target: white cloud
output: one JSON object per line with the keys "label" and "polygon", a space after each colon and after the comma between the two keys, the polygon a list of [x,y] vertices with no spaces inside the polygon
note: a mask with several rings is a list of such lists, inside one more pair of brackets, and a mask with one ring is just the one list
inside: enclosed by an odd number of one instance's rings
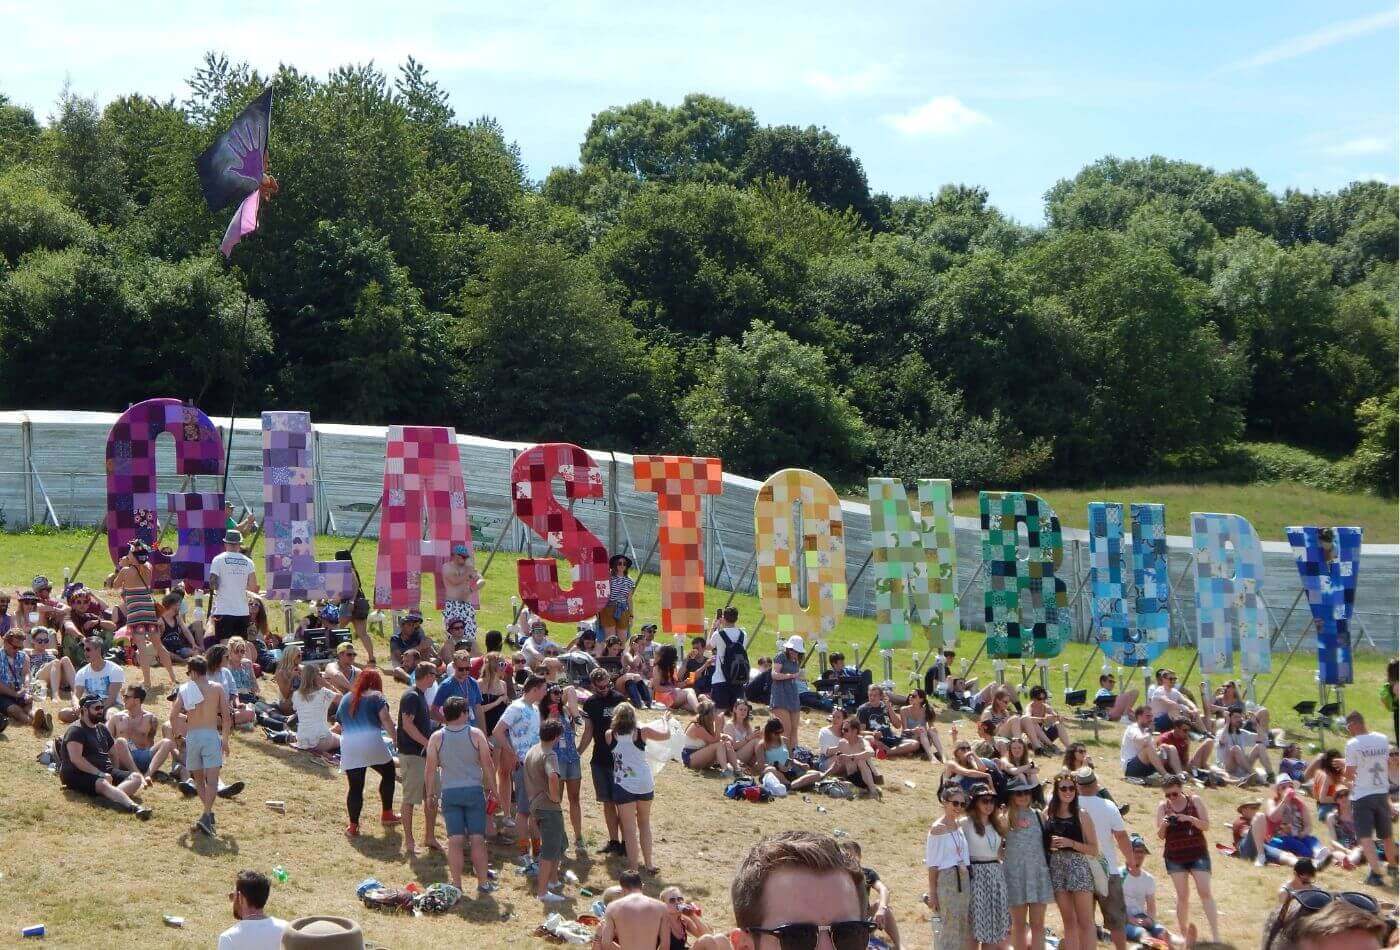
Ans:
{"label": "white cloud", "polygon": [[1400,10],[1391,9],[1368,16],[1345,21],[1293,38],[1265,49],[1249,57],[1226,66],[1225,70],[1248,69],[1267,65],[1290,59],[1386,28],[1400,22]]}
{"label": "white cloud", "polygon": [[914,137],[955,135],[977,126],[990,124],[990,118],[968,107],[955,96],[938,96],[903,113],[882,116],[883,120],[904,135]]}
{"label": "white cloud", "polygon": [[809,72],[803,78],[806,84],[825,96],[833,98],[867,95],[877,92],[886,87],[892,77],[892,70],[886,64],[874,64],[858,71],[836,74],[824,72]]}
{"label": "white cloud", "polygon": [[1394,150],[1390,140],[1386,138],[1377,136],[1363,136],[1323,147],[1324,154],[1339,157],[1350,157],[1385,154]]}
{"label": "white cloud", "polygon": [[1386,184],[1400,184],[1400,177],[1393,172],[1370,171],[1372,172],[1363,172],[1350,177],[1350,180],[1365,181],[1379,181]]}

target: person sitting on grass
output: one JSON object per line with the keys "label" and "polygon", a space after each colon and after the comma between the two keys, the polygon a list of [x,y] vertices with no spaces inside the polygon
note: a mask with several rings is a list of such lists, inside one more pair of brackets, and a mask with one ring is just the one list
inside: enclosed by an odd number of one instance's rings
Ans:
{"label": "person sitting on grass", "polygon": [[[238,727],[253,724],[256,720],[256,710],[245,702],[238,692],[237,680],[228,664],[229,658],[228,647],[221,643],[209,647],[204,654],[208,669],[207,677],[223,686],[232,715],[232,725]],[[229,644],[236,638],[230,638]]]}
{"label": "person sitting on grass", "polygon": [[[1225,725],[1229,714],[1237,706],[1244,717],[1243,727],[1245,731],[1255,736],[1258,742],[1267,747],[1271,739],[1270,722],[1270,713],[1267,708],[1247,703],[1239,691],[1238,684],[1233,680],[1229,680],[1215,692],[1213,699],[1206,702],[1206,721],[1214,724],[1217,730]],[[1206,696],[1205,683],[1202,682],[1202,695]]]}
{"label": "person sitting on grass", "polygon": [[257,679],[257,672],[253,658],[253,646],[242,637],[234,636],[227,641],[228,655],[224,664],[229,674],[227,678],[234,688],[234,694],[241,705],[255,708],[261,700]]}
{"label": "person sitting on grass", "polygon": [[25,725],[34,724],[36,712],[43,716],[43,709],[36,707],[35,700],[29,691],[30,673],[30,659],[21,649],[25,636],[22,630],[12,627],[3,634],[3,645],[0,649],[0,732],[12,721]]}
{"label": "person sitting on grass", "polygon": [[1318,819],[1325,820],[1335,809],[1335,790],[1345,782],[1345,761],[1341,751],[1335,748],[1327,748],[1318,754],[1307,766],[1300,784],[1311,781],[1310,794],[1316,803]]}
{"label": "person sitting on grass", "polygon": [[1120,746],[1120,760],[1124,776],[1129,782],[1137,784],[1158,784],[1180,770],[1172,770],[1169,757],[1156,743],[1152,731],[1152,716],[1149,705],[1140,705],[1133,710],[1134,721],[1125,727]]}
{"label": "person sitting on grass", "polygon": [[965,740],[958,740],[955,736],[952,757],[945,765],[945,781],[954,781],[962,787],[965,792],[978,784],[984,784],[990,787],[995,787],[993,774],[996,770],[993,761],[974,756],[972,745]]}
{"label": "person sitting on grass", "polygon": [[[1266,783],[1273,770],[1267,751],[1267,745],[1253,733],[1244,729],[1244,707],[1236,703],[1227,710],[1224,722],[1215,738],[1218,764],[1240,787]],[[1260,776],[1255,767],[1264,769],[1264,776]]]}
{"label": "person sitting on grass", "polygon": [[184,599],[183,594],[178,591],[171,591],[163,596],[158,607],[158,625],[157,632],[161,642],[168,654],[183,662],[200,649],[193,633],[185,622],[180,609]]}
{"label": "person sitting on grass", "polygon": [[302,664],[299,676],[299,686],[293,693],[292,702],[296,717],[296,746],[301,749],[321,754],[329,754],[339,750],[341,737],[330,728],[329,713],[339,701],[340,695],[325,686],[323,674],[318,664],[308,662]]}
{"label": "person sitting on grass", "polygon": [[[595,939],[595,946],[607,950],[615,947],[621,950],[654,950],[659,946],[669,947],[670,943],[664,940],[667,921],[667,904],[649,897],[642,891],[642,878],[639,872],[629,868],[619,875],[619,886],[608,888],[605,894],[606,909]],[[607,899],[608,892],[620,891],[612,900]]]}
{"label": "person sitting on grass", "polygon": [[1291,777],[1297,782],[1301,783],[1305,781],[1306,773],[1309,764],[1303,757],[1301,747],[1295,742],[1289,742],[1282,748],[1278,771]]}
{"label": "person sitting on grass", "polygon": [[891,699],[880,685],[871,685],[867,690],[868,701],[857,708],[856,714],[862,729],[873,742],[880,744],[888,757],[913,755],[922,751],[922,744],[916,739],[902,739],[903,721],[893,707]]}
{"label": "person sitting on grass", "polygon": [[902,736],[907,739],[913,739],[919,743],[927,760],[943,762],[945,758],[941,737],[935,723],[935,714],[924,690],[915,687],[909,694],[899,712],[903,725]]}
{"label": "person sitting on grass", "polygon": [[1325,864],[1331,859],[1330,850],[1321,845],[1312,832],[1312,815],[1291,778],[1281,774],[1276,779],[1262,812],[1252,821],[1251,830],[1256,848],[1255,866],[1262,867],[1266,864],[1265,845]]}
{"label": "person sitting on grass", "polygon": [[973,752],[979,758],[994,762],[999,760],[1006,751],[1010,740],[997,736],[993,722],[983,719],[976,722],[975,727],[977,738],[973,744]]}
{"label": "person sitting on grass", "polygon": [[410,609],[400,619],[398,632],[390,637],[391,666],[396,671],[404,666],[402,657],[405,651],[410,649],[417,650],[420,660],[436,661],[439,657],[433,642],[423,630],[423,616],[418,609]]}
{"label": "person sitting on grass", "polygon": [[665,915],[662,926],[662,942],[659,946],[673,950],[684,950],[689,947],[691,939],[704,940],[711,931],[709,927],[700,917],[698,907],[688,902],[680,888],[675,886],[670,886],[662,889],[658,896],[666,908]]}
{"label": "person sitting on grass", "polygon": [[[34,626],[27,630],[27,642],[23,651],[29,658],[31,675],[33,679],[44,684],[50,697],[56,700],[71,696],[76,674],[76,670],[71,660],[57,651],[53,633],[48,627]],[[13,628],[25,635],[25,628],[17,626]]]}
{"label": "person sitting on grass", "polygon": [[65,788],[106,799],[144,821],[151,817],[153,811],[132,799],[145,785],[144,777],[135,769],[122,769],[113,764],[114,738],[103,721],[105,708],[100,695],[90,694],[79,700],[78,718],[63,735],[60,780]]}
{"label": "person sitting on grass", "polygon": [[160,732],[160,721],[157,716],[144,708],[143,704],[147,696],[147,690],[140,684],[129,684],[122,690],[123,709],[110,715],[108,726],[115,738],[124,742],[134,764],[149,785],[174,749],[174,742],[167,738],[157,738]]}
{"label": "person sitting on grass", "polygon": [[1263,866],[1256,860],[1260,854],[1259,841],[1264,840],[1263,854],[1265,863],[1293,866],[1299,859],[1292,854],[1268,844],[1267,837],[1261,839],[1256,837],[1253,831],[1256,817],[1262,822],[1261,810],[1263,803],[1258,800],[1250,800],[1237,805],[1237,818],[1231,823],[1231,833],[1236,855],[1244,860],[1255,861],[1256,866]]}
{"label": "person sitting on grass", "polygon": [[1144,839],[1139,834],[1132,834],[1129,838],[1131,847],[1122,886],[1127,919],[1126,937],[1129,941],[1144,943],[1150,938],[1173,946],[1177,945],[1178,939],[1163,925],[1157,922],[1156,883],[1153,876],[1142,868],[1150,851]]}
{"label": "person sitting on grass", "polygon": [[717,711],[713,700],[707,697],[699,699],[696,719],[686,727],[684,743],[681,750],[682,762],[686,767],[703,772],[715,766],[721,767],[721,775],[728,776],[744,771],[732,738],[722,730],[723,718]]}
{"label": "person sitting on grass", "polygon": [[521,651],[525,656],[527,662],[532,668],[538,661],[546,666],[546,676],[552,681],[562,670],[562,664],[557,658],[560,651],[559,645],[550,639],[547,625],[541,620],[533,620],[529,629],[529,635],[521,644]]}
{"label": "person sitting on grass", "polygon": [[1112,722],[1117,722],[1133,715],[1139,693],[1137,689],[1131,687],[1119,693],[1117,689],[1117,677],[1109,672],[1099,675],[1099,687],[1094,698],[1095,706],[1104,710],[1105,717]]}
{"label": "person sitting on grass", "polygon": [[1158,733],[1168,732],[1177,718],[1184,718],[1192,728],[1203,734],[1210,734],[1211,730],[1207,729],[1200,709],[1178,689],[1178,675],[1172,670],[1163,668],[1155,671],[1156,685],[1148,693],[1148,701],[1153,713],[1153,727]]}
{"label": "person sitting on grass", "polygon": [[1336,809],[1326,817],[1325,822],[1333,858],[1347,871],[1360,867],[1366,862],[1365,853],[1360,844],[1360,840],[1355,823],[1355,815],[1352,803],[1350,787],[1341,785],[1335,792]]}
{"label": "person sitting on grass", "polygon": [[890,893],[888,888],[874,869],[863,866],[861,844],[848,838],[840,841],[840,847],[856,864],[860,865],[867,889],[867,897],[870,918],[877,928],[884,931],[890,939],[891,946],[896,947],[902,946],[897,925],[890,903]]}
{"label": "person sitting on grass", "polygon": [[682,686],[678,674],[678,653],[673,645],[668,644],[658,648],[651,676],[650,689],[655,702],[668,709],[680,709],[693,713],[698,709],[698,698],[693,690]]}
{"label": "person sitting on grass", "polygon": [[752,707],[747,699],[741,697],[735,701],[723,731],[730,740],[739,764],[746,768],[755,765],[762,746],[762,732],[752,724]]}
{"label": "person sitting on grass", "polygon": [[102,717],[105,721],[106,711],[119,705],[120,690],[124,684],[124,673],[121,667],[107,659],[104,654],[102,641],[94,637],[84,641],[83,649],[87,663],[75,673],[73,693],[73,704],[71,708],[60,710],[58,717],[62,723],[73,723],[81,718],[81,702],[84,698],[93,697],[102,703]]}
{"label": "person sitting on grass", "polygon": [[838,730],[839,739],[836,745],[824,758],[825,770],[821,778],[836,778],[848,781],[868,795],[880,797],[879,785],[882,779],[874,767],[875,752],[860,730],[859,722],[852,716],[847,716],[837,706],[833,711],[833,729]]}
{"label": "person sitting on grass", "polygon": [[1048,755],[1059,751],[1056,743],[1070,744],[1070,740],[1067,720],[1053,710],[1048,701],[1048,692],[1043,686],[1037,685],[1031,688],[1029,693],[1030,703],[1021,718],[1023,732],[1032,743],[1040,742],[1040,750]]}
{"label": "person sitting on grass", "polygon": [[[1031,757],[1029,746],[1025,739],[1018,737],[1010,741],[997,764],[998,768],[1007,779],[1008,783],[1020,778],[1026,783],[1039,789],[1040,783],[1036,760]],[[1044,804],[1038,800],[1036,804]]]}
{"label": "person sitting on grass", "polygon": [[764,724],[762,745],[763,763],[763,776],[774,775],[782,785],[790,791],[800,791],[813,785],[822,778],[822,773],[808,768],[792,757],[781,720],[771,718]]}
{"label": "person sitting on grass", "polygon": [[302,654],[300,646],[293,645],[285,648],[280,659],[274,678],[278,698],[276,704],[277,712],[284,716],[289,716],[294,711],[293,702],[293,694],[300,684]]}
{"label": "person sitting on grass", "polygon": [[[1205,739],[1192,755],[1190,748],[1190,720],[1185,717],[1179,717],[1171,723],[1171,727],[1158,735],[1156,742],[1158,747],[1168,758],[1170,770],[1178,774],[1191,772],[1215,775],[1210,763],[1215,744],[1214,737]],[[1225,779],[1224,773],[1218,773],[1222,784]]]}
{"label": "person sitting on grass", "polygon": [[355,664],[357,654],[355,648],[348,642],[342,642],[335,648],[335,661],[324,668],[325,685],[342,695],[348,694],[362,669]]}

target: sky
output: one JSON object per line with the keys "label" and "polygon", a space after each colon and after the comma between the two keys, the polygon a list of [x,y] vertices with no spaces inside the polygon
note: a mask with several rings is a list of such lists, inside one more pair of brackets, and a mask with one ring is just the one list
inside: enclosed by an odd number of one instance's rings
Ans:
{"label": "sky", "polygon": [[1400,12],[1393,1],[1148,3],[1009,0],[986,2],[769,3],[545,2],[506,4],[423,0],[122,5],[79,0],[49,4],[0,0],[0,17],[12,39],[0,67],[0,92],[47,117],[64,85],[103,102],[131,92],[181,100],[205,50],[221,51],[270,72],[282,61],[320,76],[341,63],[372,61],[391,72],[411,54],[448,90],[460,119],[494,115],[520,147],[532,179],[578,160],[578,148],[593,113],[645,98],[675,105],[689,92],[706,92],[751,108],[763,124],[821,125],[837,135],[863,162],[873,192],[924,196],[951,182],[985,186],[996,206],[1026,224],[1042,223],[1044,191],[1100,157],[1160,154],[1226,170],[1249,166],[1273,189],[1334,190],[1356,179],[1400,180]]}

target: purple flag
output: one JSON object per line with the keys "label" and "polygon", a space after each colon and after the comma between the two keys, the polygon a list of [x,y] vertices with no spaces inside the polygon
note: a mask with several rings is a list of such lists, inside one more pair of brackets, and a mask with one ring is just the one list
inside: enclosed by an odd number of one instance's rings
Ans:
{"label": "purple flag", "polygon": [[216,210],[241,201],[261,187],[267,166],[267,146],[271,115],[272,89],[268,88],[236,117],[227,130],[196,159],[196,167],[203,195],[210,210]]}
{"label": "purple flag", "polygon": [[220,249],[226,257],[230,256],[235,245],[245,236],[253,232],[257,226],[262,191],[256,189],[245,197],[230,222],[220,245]]}

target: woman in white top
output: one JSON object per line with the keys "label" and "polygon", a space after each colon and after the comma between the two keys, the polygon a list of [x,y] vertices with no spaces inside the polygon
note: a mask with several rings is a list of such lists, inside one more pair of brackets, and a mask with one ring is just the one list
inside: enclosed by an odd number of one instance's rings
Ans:
{"label": "woman in white top", "polygon": [[822,727],[818,734],[818,754],[819,758],[818,767],[824,771],[831,767],[842,740],[842,727],[847,715],[845,709],[839,705],[835,705],[830,716],[830,725]]}
{"label": "woman in white top", "polygon": [[658,722],[644,726],[637,724],[635,707],[624,701],[614,709],[611,725],[604,737],[613,755],[613,797],[625,846],[629,871],[640,867],[649,874],[654,875],[660,872],[652,862],[652,835],[650,823],[650,811],[654,793],[654,777],[645,750],[645,740],[665,741],[670,735],[670,715],[667,711]]}
{"label": "woman in white top", "polygon": [[724,718],[717,712],[714,702],[707,697],[699,700],[696,719],[687,726],[682,751],[682,761],[685,766],[700,771],[704,771],[716,765],[720,766],[722,775],[728,776],[742,771],[732,738],[720,728]]}
{"label": "woman in white top", "polygon": [[1003,845],[1005,829],[998,814],[994,792],[987,786],[978,786],[971,789],[968,813],[961,822],[968,846],[972,894],[970,912],[972,934],[980,948],[998,948],[1004,945],[1011,926],[1006,880],[1003,863]]}
{"label": "woman in white top", "polygon": [[298,747],[322,753],[330,753],[340,748],[340,737],[331,731],[328,720],[328,712],[332,703],[339,699],[336,693],[322,685],[320,668],[314,663],[308,662],[301,665],[299,687],[292,693],[292,705],[297,717],[296,740]]}
{"label": "woman in white top", "polygon": [[722,731],[731,739],[739,764],[746,766],[754,764],[762,749],[762,734],[751,722],[752,707],[747,700],[741,698],[736,700],[727,723]]}
{"label": "woman in white top", "polygon": [[928,872],[928,893],[925,899],[932,913],[935,950],[964,950],[971,940],[970,902],[971,894],[969,845],[961,824],[967,801],[966,793],[957,784],[947,784],[940,795],[945,813],[933,822],[927,835],[925,861]]}

